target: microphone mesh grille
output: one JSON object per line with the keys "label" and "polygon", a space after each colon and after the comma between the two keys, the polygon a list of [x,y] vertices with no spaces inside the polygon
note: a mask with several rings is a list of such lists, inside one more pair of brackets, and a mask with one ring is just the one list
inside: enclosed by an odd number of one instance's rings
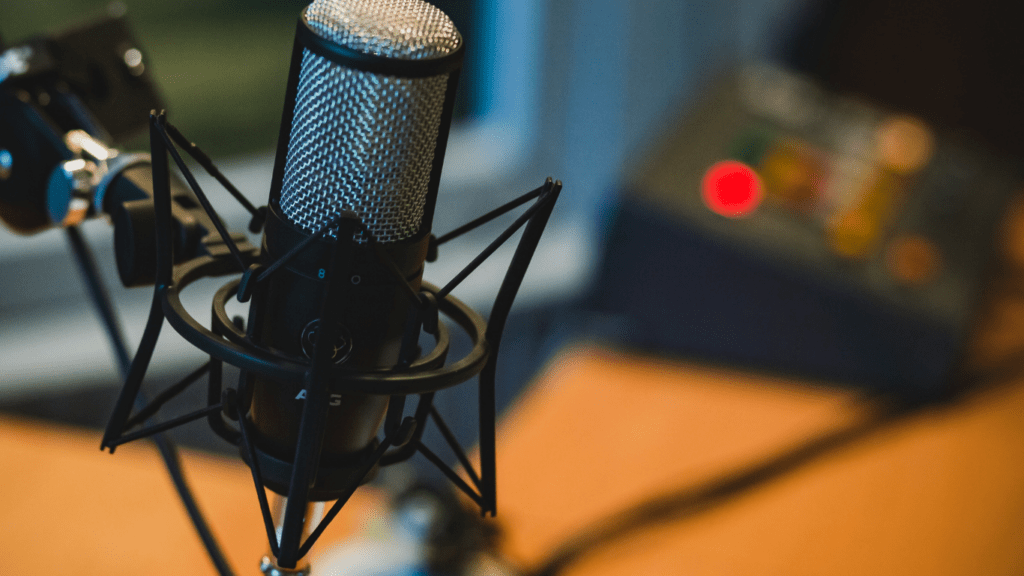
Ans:
{"label": "microphone mesh grille", "polygon": [[[352,209],[380,242],[395,242],[414,235],[422,224],[448,80],[448,74],[424,78],[402,78],[346,68],[306,50],[303,54],[280,199],[281,211],[291,222],[311,233],[318,231],[343,211]],[[307,22],[321,35],[352,48],[382,56],[404,59],[420,59],[444,55],[458,48],[461,38],[450,21],[440,10],[420,0],[359,1],[355,0],[316,0],[306,11]]]}
{"label": "microphone mesh grille", "polygon": [[306,17],[312,28],[324,37],[351,49],[379,56],[406,60],[431,58],[446,55],[458,49],[461,39],[453,23],[441,10],[423,0],[316,0],[307,8]]}

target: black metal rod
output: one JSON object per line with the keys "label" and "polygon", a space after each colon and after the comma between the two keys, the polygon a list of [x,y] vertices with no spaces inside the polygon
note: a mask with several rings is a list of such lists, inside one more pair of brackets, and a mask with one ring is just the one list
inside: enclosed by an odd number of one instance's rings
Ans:
{"label": "black metal rod", "polygon": [[175,397],[186,389],[209,371],[211,365],[209,361],[177,383],[169,387],[159,394],[144,407],[138,410],[128,421],[125,425],[125,429],[128,430],[136,426],[141,424],[146,420],[155,415],[160,408],[167,402]]}
{"label": "black metal rod", "polygon": [[[324,380],[322,376],[318,378],[310,378],[299,427],[299,434],[294,457],[281,530],[279,550],[277,556],[278,564],[284,568],[294,568],[301,558],[299,552],[310,488],[314,478],[321,451],[328,403],[326,389],[323,384],[317,384],[315,380]],[[317,388],[323,389],[322,394]],[[321,376],[323,371],[317,371]]]}
{"label": "black metal rod", "polygon": [[239,428],[242,442],[248,456],[251,473],[256,490],[270,548],[275,557],[279,556],[280,548],[272,515],[270,510],[254,444],[250,439],[244,407],[241,404],[241,398],[244,398],[244,394],[239,394]]}
{"label": "black metal rod", "polygon": [[383,248],[369,229],[361,220],[356,220],[357,224],[360,230],[366,235],[378,261],[392,276],[402,288],[407,297],[415,307],[419,307],[422,303],[418,293],[409,283],[392,259]]}
{"label": "black metal rod", "polygon": [[181,147],[229,192],[251,215],[256,216],[258,212],[257,208],[223,175],[208,156],[193,142],[187,138],[172,124],[166,122],[165,126],[170,138]]}
{"label": "black metal rod", "polygon": [[[150,115],[150,140],[155,221],[156,255],[156,271],[153,306],[142,341],[133,361],[130,374],[122,391],[122,398],[129,389],[129,382],[134,382],[133,400],[137,398],[142,379],[148,367],[164,317],[162,311],[163,291],[173,280],[173,256],[170,184],[170,175],[165,141],[161,136],[160,124],[166,119],[162,112]],[[180,468],[180,460],[173,444],[162,435],[155,435],[154,440],[164,459],[176,488],[212,562],[222,576],[232,576],[233,572],[204,518]],[[117,433],[120,434],[128,415],[127,410],[121,419]]]}
{"label": "black metal rod", "polygon": [[[114,441],[120,437],[129,418],[133,405],[137,402],[143,378],[149,366],[164,320],[161,291],[172,278],[170,233],[170,183],[165,146],[159,135],[158,125],[162,115],[150,114],[150,133],[155,214],[157,226],[155,233],[157,246],[156,256],[157,267],[154,292],[149,315],[141,342],[124,378],[124,383],[101,442],[101,449],[108,448],[112,454],[116,445]],[[91,259],[79,261],[82,267],[93,264]],[[99,280],[98,272],[87,277],[93,280]],[[120,338],[120,333],[112,333],[109,337]]]}
{"label": "black metal rod", "polygon": [[[208,381],[207,398],[207,403],[213,405],[222,399],[223,362],[222,361],[211,356]],[[210,414],[208,418],[208,423],[213,431],[223,439],[237,446],[241,441],[240,432],[228,426],[220,414]]]}
{"label": "black metal rod", "polygon": [[299,560],[308,553],[330,523],[336,516],[361,484],[366,475],[380,459],[393,442],[392,437],[387,435],[361,469],[359,474],[354,476],[350,485],[341,495],[311,534],[306,539],[299,551]]}
{"label": "black metal rod", "polygon": [[204,546],[211,561],[214,565],[220,576],[234,576],[233,572],[204,518],[185,478],[180,465],[180,458],[174,445],[162,435],[158,434],[154,439],[181,500]]}
{"label": "black metal rod", "polygon": [[245,260],[237,246],[231,238],[223,223],[199,185],[176,149],[166,131],[164,126],[161,122],[159,133],[166,145],[166,149],[185,178],[225,244],[229,249],[243,272],[246,268]]}
{"label": "black metal rod", "polygon": [[492,347],[491,354],[479,377],[479,399],[481,476],[483,503],[482,508],[493,516],[497,513],[496,500],[496,439],[495,435],[496,415],[495,375],[502,335],[510,311],[562,187],[560,181],[552,183],[550,177],[545,184],[545,190],[532,208],[537,208],[526,227],[492,307],[485,338]]}
{"label": "black metal rod", "polygon": [[523,195],[518,198],[471,221],[453,230],[438,238],[434,242],[434,246],[439,246],[493,220],[498,217],[522,205],[539,196],[544,189],[544,185],[534,190]]}
{"label": "black metal rod", "polygon": [[[211,355],[207,389],[207,404],[214,404],[220,401],[225,401],[223,397],[223,361]],[[241,433],[227,424],[221,414],[211,414],[208,419],[208,423],[216,435],[238,447],[241,442]],[[211,326],[215,335],[224,337],[218,325],[218,315],[214,309],[211,313]],[[245,409],[235,414],[241,414],[240,419],[245,415]]]}
{"label": "black metal rod", "polygon": [[389,435],[397,432],[402,422],[406,400],[406,396],[402,395],[394,395],[389,397],[388,405],[384,425],[385,434]]}
{"label": "black metal rod", "polygon": [[85,282],[95,309],[104,325],[109,344],[117,359],[118,371],[123,379],[131,363],[131,359],[122,327],[118,320],[108,293],[104,285],[93,255],[77,227],[73,226],[66,229],[66,233],[80,271]]}
{"label": "black metal rod", "polygon": [[393,464],[407,460],[416,453],[416,443],[421,439],[426,428],[434,394],[435,393],[431,392],[420,395],[416,410],[414,415],[417,425],[414,431],[412,439],[405,445],[389,453],[384,454],[381,459],[381,464],[385,466]]}
{"label": "black metal rod", "polygon": [[[421,313],[419,307],[414,307],[409,310],[398,356],[398,369],[407,369],[419,354],[418,341],[422,326]],[[392,395],[389,400],[384,426],[385,434],[389,436],[397,432],[402,423],[406,399],[406,395]]]}
{"label": "black metal rod", "polygon": [[431,415],[439,430],[460,463],[466,471],[478,491],[481,491],[481,481],[473,466],[466,455],[464,450],[439,413],[435,406],[431,406]]}
{"label": "black metal rod", "polygon": [[292,259],[310,244],[320,238],[324,236],[331,227],[338,224],[345,215],[341,215],[336,218],[322,227],[315,233],[301,241],[285,254],[266,267],[256,279],[257,283],[265,281],[268,278],[278,269]]}
{"label": "black metal rod", "polygon": [[168,161],[168,146],[166,136],[162,130],[162,123],[166,121],[165,113],[161,112],[157,114],[151,114],[150,125],[150,137],[155,224],[156,264],[156,281],[157,293],[161,287],[170,285],[173,280],[173,230],[170,182],[170,169]]}
{"label": "black metal rod", "polygon": [[207,416],[212,413],[219,412],[222,408],[222,404],[216,404],[185,415],[180,416],[164,422],[139,430],[135,432],[123,435],[115,440],[115,445],[119,445],[157,434]]}
{"label": "black metal rod", "polygon": [[[92,253],[76,228],[68,228],[71,244],[94,305],[100,315],[107,330],[108,340],[118,359],[117,368],[123,380],[128,382],[132,374],[132,361],[129,356],[127,343]],[[213,564],[221,576],[233,576],[232,571],[212,534],[184,477],[177,450],[172,442],[162,434],[157,434],[152,439],[171,478],[177,492]],[[131,404],[146,403],[136,387],[136,394],[126,394],[123,389],[118,404],[128,401],[128,411],[124,413],[125,419],[130,412]],[[117,435],[124,429],[123,420],[112,416],[103,440],[105,446],[113,428],[118,428]],[[154,322],[147,322],[146,334],[152,333]],[[162,321],[162,314],[155,329],[158,334]],[[141,378],[145,371],[144,367],[137,380],[141,385]],[[144,333],[144,343],[149,339]],[[114,422],[123,422],[117,426]]]}
{"label": "black metal rod", "polygon": [[479,434],[481,490],[484,500],[481,505],[483,515],[489,513],[492,517],[497,514],[496,505],[496,436],[495,432],[496,422],[496,409],[495,372],[493,368],[488,370],[486,365],[485,370],[479,375],[478,386],[479,405],[478,412],[480,430]]}
{"label": "black metal rod", "polygon": [[472,261],[439,291],[436,296],[440,299],[445,297],[467,277],[474,271],[520,228],[533,217],[541,205],[540,200],[524,212],[520,217],[492,242]]}
{"label": "black metal rod", "polygon": [[164,319],[162,312],[159,294],[155,292],[149,315],[140,345],[124,379],[124,383],[109,420],[101,443],[101,449],[108,448],[112,454],[116,445],[114,441],[120,437],[124,430],[133,407],[138,397],[142,381],[152,356]]}
{"label": "black metal rod", "polygon": [[314,234],[304,239],[285,254],[262,271],[256,279],[257,283],[262,282],[282,266],[293,258],[312,242],[324,236],[329,229],[340,224],[346,218],[351,219],[356,227],[365,234],[379,263],[394,277],[412,303],[418,307],[422,303],[417,293],[402,274],[393,260],[382,247],[370,230],[352,213],[344,212],[323,226]]}
{"label": "black metal rod", "polygon": [[416,446],[418,450],[461,490],[475,502],[482,507],[484,506],[484,501],[481,495],[476,493],[463,479],[448,466],[435,454],[431,451],[421,442],[417,441]]}
{"label": "black metal rod", "polygon": [[379,263],[397,280],[397,284],[402,288],[404,293],[413,305],[417,307],[421,306],[422,302],[419,295],[406,278],[402,275],[397,266],[380,244],[373,240],[371,240],[374,251]]}
{"label": "black metal rod", "polygon": [[328,410],[329,394],[327,382],[333,366],[332,356],[338,332],[337,324],[332,321],[341,302],[347,301],[348,284],[338,271],[351,269],[354,253],[354,236],[357,220],[344,217],[339,224],[328,267],[327,284],[321,305],[319,327],[316,333],[310,369],[307,373],[305,385],[307,394],[299,425],[299,432],[294,455],[280,540],[280,552],[277,556],[278,564],[284,568],[294,568],[300,558],[299,552],[310,487],[314,480],[320,457]]}
{"label": "black metal rod", "polygon": [[[419,353],[419,349],[418,342],[423,324],[422,317],[422,311],[417,307],[413,307],[409,309],[400,346],[398,360],[398,369],[407,369],[416,359]],[[392,423],[395,425],[400,424],[401,419],[399,416],[399,420]]]}

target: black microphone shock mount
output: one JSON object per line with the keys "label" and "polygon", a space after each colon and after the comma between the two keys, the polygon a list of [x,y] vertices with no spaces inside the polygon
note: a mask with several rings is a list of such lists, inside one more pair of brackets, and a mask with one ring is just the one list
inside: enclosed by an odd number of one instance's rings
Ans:
{"label": "black microphone shock mount", "polygon": [[[113,453],[117,446],[205,418],[216,434],[238,447],[251,472],[271,551],[282,569],[295,569],[354,491],[381,467],[407,460],[418,452],[436,466],[488,516],[496,514],[495,455],[495,371],[504,325],[562,187],[550,178],[540,187],[444,235],[429,238],[428,261],[436,260],[438,246],[523,205],[533,203],[453,279],[441,288],[424,282],[418,291],[411,286],[382,247],[353,213],[345,213],[271,263],[261,262],[258,251],[247,243],[235,243],[176,149],[181,146],[228,189],[234,190],[201,151],[168,123],[164,112],[150,115],[155,247],[155,283],[152,304],[144,334],[105,432],[101,447]],[[395,278],[412,304],[396,368],[355,372],[335,362],[338,323],[326,321],[352,282],[344,275],[357,250],[367,250],[353,238],[361,230],[383,274]],[[231,319],[224,306],[232,296],[244,302],[284,265],[326,245],[331,256],[322,276],[327,283],[310,359],[287,354],[255,342],[245,331],[241,318]],[[293,459],[289,462],[259,449],[248,413],[252,395],[248,378],[240,378],[237,388],[223,385],[224,363],[294,391],[296,399],[305,396]],[[381,439],[346,461],[325,463],[320,458],[329,405],[339,393],[390,397]],[[155,397],[148,405],[132,413],[165,319],[184,338],[210,356],[210,361]],[[169,156],[174,160],[214,227],[224,248],[183,261],[176,259]],[[434,393],[476,378],[479,386],[479,472],[433,404]],[[489,321],[451,295],[452,290],[517,231],[525,228],[495,299]],[[207,329],[182,306],[180,292],[199,278],[237,274],[214,295],[211,326]],[[145,424],[167,402],[200,379],[208,373],[208,405],[200,410],[169,418],[156,425]],[[462,467],[467,481],[422,441],[423,431],[432,420]],[[448,362],[450,336],[442,315],[467,335],[473,346],[463,358]],[[307,504],[313,500],[336,502],[302,542]],[[279,532],[272,517],[265,488],[288,497]],[[246,207],[254,216],[250,229],[257,233],[266,219],[280,217],[273,203],[265,208]],[[418,344],[422,332],[433,337],[433,349],[423,354]],[[404,416],[407,396],[418,396],[412,416]]]}

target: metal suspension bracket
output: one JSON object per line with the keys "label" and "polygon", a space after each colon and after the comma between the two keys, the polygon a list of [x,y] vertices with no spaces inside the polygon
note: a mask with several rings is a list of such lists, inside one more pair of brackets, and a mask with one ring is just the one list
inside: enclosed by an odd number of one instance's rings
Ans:
{"label": "metal suspension bracket", "polygon": [[[543,186],[440,238],[430,238],[429,250],[435,258],[438,246],[519,206],[534,203],[443,288],[425,282],[416,291],[398,274],[411,304],[397,365],[387,369],[355,371],[331,361],[337,334],[328,320],[350,286],[338,277],[352,259],[353,236],[357,230],[368,232],[352,214],[338,219],[325,290],[311,360],[257,344],[239,321],[228,316],[224,303],[239,294],[247,297],[292,258],[300,258],[315,236],[272,262],[257,263],[256,251],[240,247],[221,221],[173,146],[187,141],[167,123],[163,113],[150,117],[155,235],[154,295],[149,320],[100,446],[108,449],[195,420],[206,418],[214,432],[238,447],[250,468],[276,570],[294,570],[352,494],[374,469],[406,460],[418,452],[437,467],[487,515],[496,514],[495,453],[495,371],[501,337],[507,317],[561,189],[561,183],[548,179]],[[221,371],[225,363],[307,394],[291,461],[270,456],[257,448],[255,427],[248,416],[250,391],[243,377],[237,389],[224,386]],[[391,398],[381,437],[335,470],[322,464],[320,456],[330,394],[350,394]],[[162,326],[165,320],[184,338],[211,357],[208,363],[131,415]],[[180,262],[175,262],[169,154],[183,173],[224,249]],[[479,386],[480,466],[475,468],[433,403],[434,393],[476,378]],[[452,290],[522,227],[526,227],[495,300],[489,322],[450,294]],[[180,294],[191,283],[206,276],[240,274],[215,293],[210,328],[203,326],[181,305]],[[206,373],[208,377],[208,407],[167,420],[164,424],[146,427],[143,420]],[[428,422],[433,421],[468,477],[468,482],[421,441]],[[469,353],[449,362],[449,322],[464,332],[473,344]],[[306,508],[309,501],[334,499],[334,503],[315,527],[306,526]],[[279,527],[272,516],[266,494],[267,487],[288,496]],[[374,251],[381,274],[394,275],[398,269],[384,250]],[[418,342],[421,331],[432,335],[434,349],[420,352]],[[411,416],[404,416],[404,405],[409,394],[419,396]],[[328,493],[315,488],[329,477]]]}

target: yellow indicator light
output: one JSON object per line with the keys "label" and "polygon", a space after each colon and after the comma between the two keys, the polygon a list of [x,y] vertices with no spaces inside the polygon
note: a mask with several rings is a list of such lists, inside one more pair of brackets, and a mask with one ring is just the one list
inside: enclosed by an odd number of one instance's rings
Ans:
{"label": "yellow indicator light", "polygon": [[933,134],[921,120],[910,116],[900,115],[890,117],[883,121],[876,130],[876,148],[880,163],[886,168],[902,175],[909,175],[917,172],[924,168],[933,156],[935,143]]}
{"label": "yellow indicator light", "polygon": [[771,197],[781,200],[795,207],[807,210],[811,209],[817,201],[826,178],[824,161],[809,146],[793,139],[783,139],[774,143],[763,159],[760,167],[767,191]]}
{"label": "yellow indicator light", "polygon": [[937,277],[942,265],[940,253],[934,244],[925,237],[917,235],[908,235],[896,238],[889,244],[886,254],[886,266],[890,273],[899,281],[904,284],[915,286],[927,284]]}
{"label": "yellow indicator light", "polygon": [[902,191],[902,180],[890,172],[878,171],[870,181],[859,202],[849,211],[837,214],[832,218],[828,232],[830,244],[838,255],[850,258],[866,258],[878,244],[885,226]]}

